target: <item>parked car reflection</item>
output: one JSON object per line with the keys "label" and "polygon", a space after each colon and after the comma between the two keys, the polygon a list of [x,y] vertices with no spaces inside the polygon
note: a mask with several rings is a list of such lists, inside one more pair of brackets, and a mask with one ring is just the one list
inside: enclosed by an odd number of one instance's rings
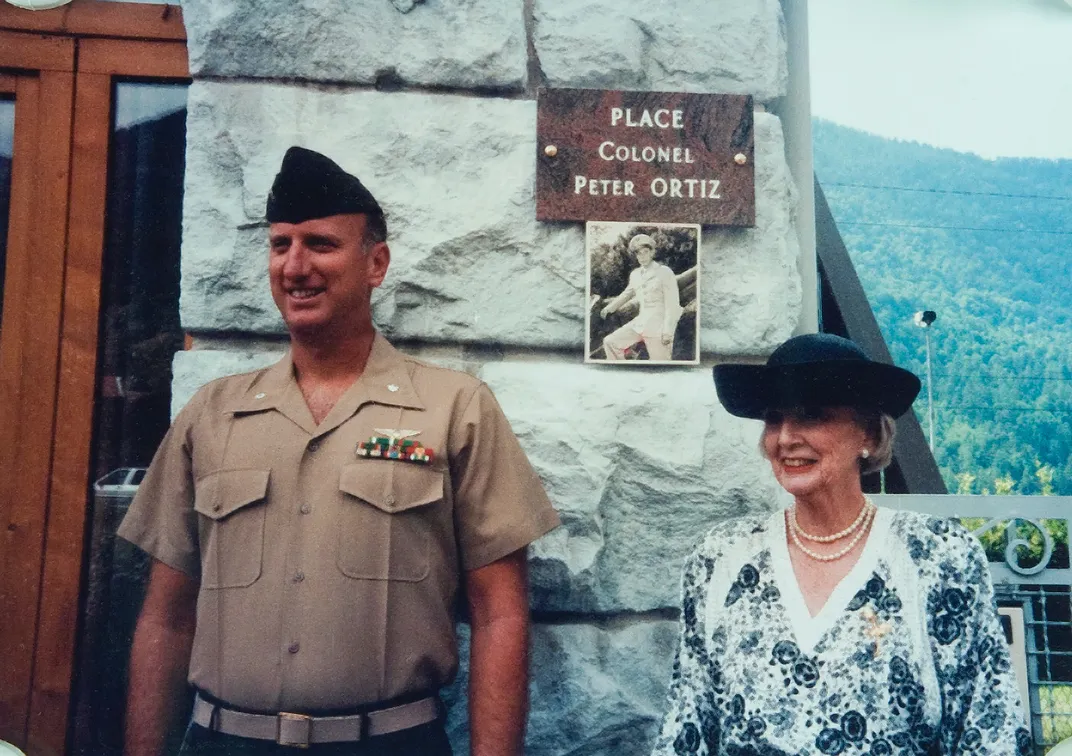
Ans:
{"label": "parked car reflection", "polygon": [[122,496],[133,497],[146,472],[146,468],[140,467],[121,467],[111,471],[97,480],[94,484],[94,493],[99,496]]}

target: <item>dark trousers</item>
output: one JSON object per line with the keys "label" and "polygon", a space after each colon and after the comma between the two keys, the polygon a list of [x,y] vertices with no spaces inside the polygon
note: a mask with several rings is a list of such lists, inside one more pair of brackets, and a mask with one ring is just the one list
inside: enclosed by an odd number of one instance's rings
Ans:
{"label": "dark trousers", "polygon": [[315,744],[306,749],[279,745],[268,741],[238,737],[211,731],[194,723],[189,725],[178,756],[302,756],[306,754],[313,756],[452,756],[452,750],[445,731],[444,720],[440,720],[393,733],[373,737],[361,742]]}

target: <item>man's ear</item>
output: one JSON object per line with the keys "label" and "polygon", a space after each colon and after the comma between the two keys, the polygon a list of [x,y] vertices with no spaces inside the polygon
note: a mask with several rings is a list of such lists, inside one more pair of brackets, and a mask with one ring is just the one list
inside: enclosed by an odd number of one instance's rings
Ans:
{"label": "man's ear", "polygon": [[374,288],[380,286],[385,279],[390,263],[391,256],[389,247],[385,240],[374,244],[366,249],[367,278],[369,285]]}

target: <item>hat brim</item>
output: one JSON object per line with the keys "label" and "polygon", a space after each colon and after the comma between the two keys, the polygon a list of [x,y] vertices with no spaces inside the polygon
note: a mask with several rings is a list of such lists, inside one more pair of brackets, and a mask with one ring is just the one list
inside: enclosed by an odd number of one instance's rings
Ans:
{"label": "hat brim", "polygon": [[921,387],[919,379],[911,372],[892,365],[868,361],[846,360],[830,360],[819,362],[769,366],[731,364],[715,366],[713,373],[718,397],[727,411],[738,417],[761,419],[768,409],[814,406],[824,407],[845,406],[866,410],[877,410],[897,418],[910,408]]}

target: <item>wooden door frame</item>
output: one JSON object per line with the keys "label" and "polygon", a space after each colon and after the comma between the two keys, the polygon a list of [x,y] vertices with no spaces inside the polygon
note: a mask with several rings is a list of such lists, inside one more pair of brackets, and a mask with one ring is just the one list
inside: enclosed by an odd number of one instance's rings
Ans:
{"label": "wooden door frame", "polygon": [[37,70],[17,72],[15,138],[2,349],[0,353],[0,391],[11,425],[2,430],[0,461],[0,524],[4,525],[0,569],[0,667],[0,728],[5,736],[26,732],[33,675],[49,506],[49,496],[66,242],[75,49],[74,40],[0,31],[0,67]]}
{"label": "wooden door frame", "polygon": [[187,38],[179,4],[155,4],[103,2],[98,0],[74,0],[69,4],[55,9],[40,11],[27,11],[6,3],[0,3],[0,29],[84,38],[90,37],[185,42]]}
{"label": "wooden door frame", "polygon": [[[66,745],[71,705],[86,533],[97,358],[113,84],[116,77],[188,81],[189,70],[181,10],[176,6],[76,0],[56,10],[31,12],[0,2],[0,68],[40,69],[40,79],[56,89],[48,105],[66,113],[66,124],[41,137],[67,144],[64,161],[39,172],[51,189],[64,195],[64,223],[39,223],[36,247],[42,244],[40,233],[48,229],[50,248],[64,251],[57,264],[39,274],[53,284],[46,327],[52,348],[51,382],[36,388],[51,409],[46,440],[35,437],[36,445],[20,453],[20,459],[36,454],[47,471],[38,477],[38,498],[23,506],[32,511],[25,539],[36,543],[36,550],[18,560],[30,589],[17,600],[26,626],[17,629],[24,644],[7,652],[19,669],[15,683],[0,684],[0,727],[16,723],[15,742],[34,754],[63,754]],[[17,58],[3,37],[36,40],[38,46]],[[0,613],[0,667],[5,667],[9,630]],[[72,50],[67,71],[52,71],[61,59],[56,49]],[[39,348],[42,322],[28,317],[33,326],[34,350]],[[5,569],[16,551],[5,547],[0,564]],[[15,522],[5,515],[0,501],[0,519]],[[13,540],[8,530],[5,546]]]}

